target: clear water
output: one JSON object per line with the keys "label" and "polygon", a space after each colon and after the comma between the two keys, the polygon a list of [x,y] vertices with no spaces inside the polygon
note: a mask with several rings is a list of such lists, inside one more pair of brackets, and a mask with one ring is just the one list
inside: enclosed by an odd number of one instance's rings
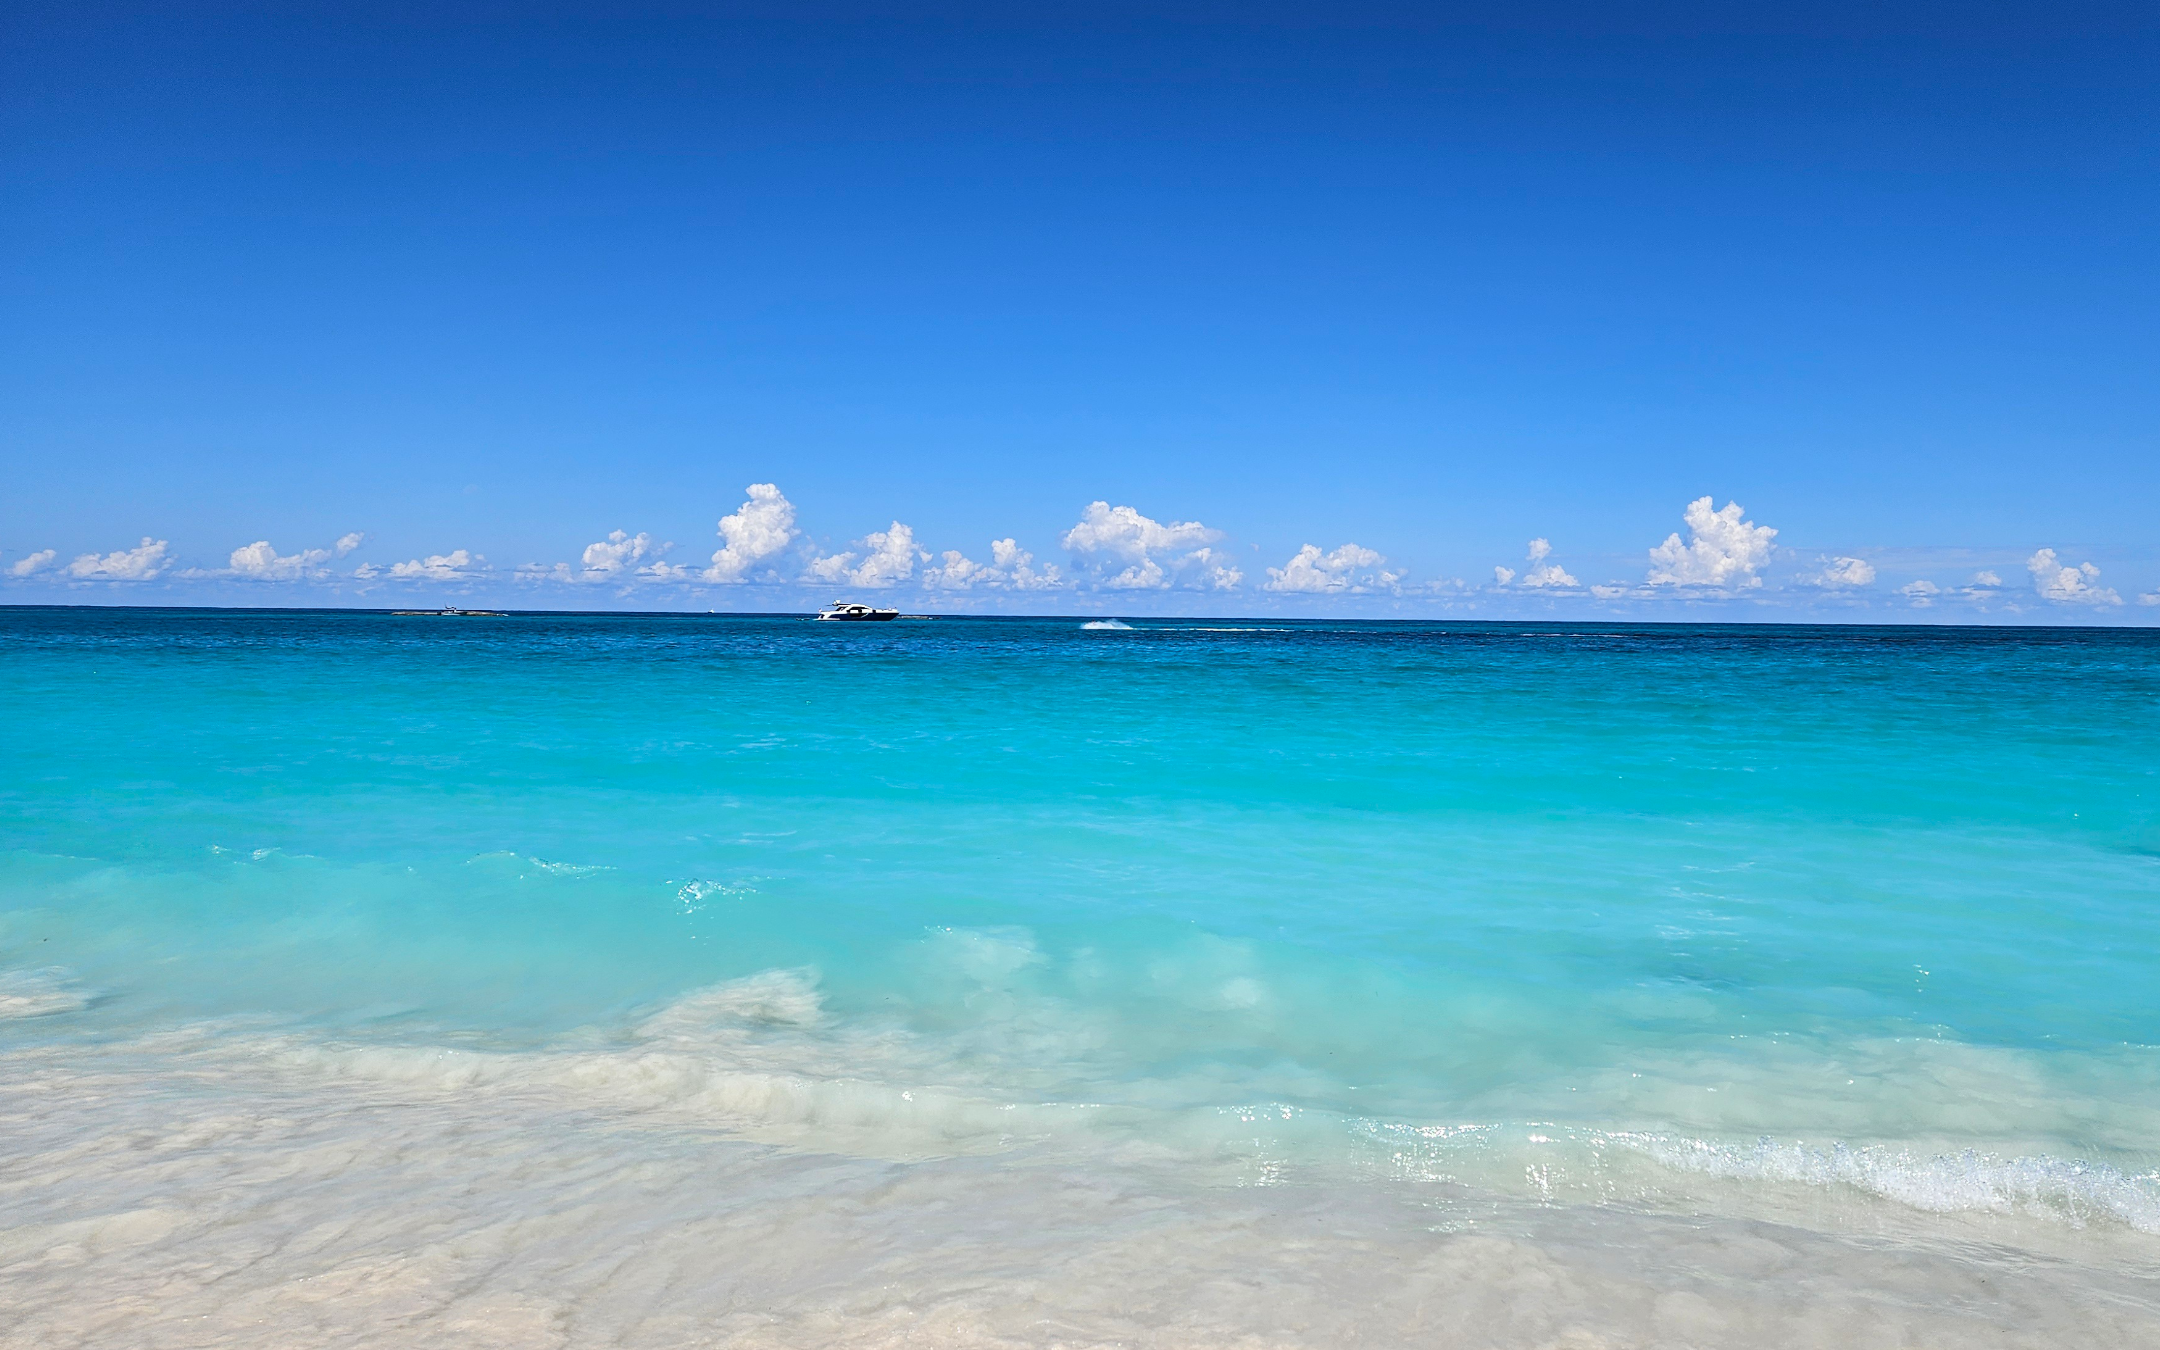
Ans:
{"label": "clear water", "polygon": [[[381,1334],[485,1343],[1175,1343],[1413,1341],[1444,1324],[1484,1344],[1843,1343],[1897,1311],[1930,1344],[2160,1339],[2160,634],[2148,631],[1442,625],[954,619],[859,626],[720,617],[394,618],[383,614],[0,610],[0,1082],[6,1087],[0,1285],[40,1309],[23,1344],[89,1344],[116,1334],[200,1344]],[[1750,1243],[1781,1245],[1783,1284],[1748,1267]],[[1548,1295],[1507,1298],[1531,1270]]]}

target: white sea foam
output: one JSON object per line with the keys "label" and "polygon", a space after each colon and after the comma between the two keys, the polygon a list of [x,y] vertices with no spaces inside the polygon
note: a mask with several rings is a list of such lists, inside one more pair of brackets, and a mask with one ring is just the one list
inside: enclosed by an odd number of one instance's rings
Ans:
{"label": "white sea foam", "polygon": [[614,870],[610,867],[603,865],[589,865],[547,861],[536,857],[525,859],[529,865],[541,872],[552,875],[573,876],[584,876]]}
{"label": "white sea foam", "polygon": [[[2107,1163],[2044,1155],[2005,1156],[1969,1149],[1946,1153],[1906,1144],[1807,1144],[1763,1138],[1747,1143],[1663,1132],[1612,1130],[1553,1124],[1487,1123],[1429,1126],[1365,1120],[1352,1132],[1374,1147],[1367,1166],[1400,1182],[1426,1186],[1460,1184],[1507,1192],[1518,1181],[1543,1201],[1697,1208],[1761,1217],[1822,1216],[1826,1211],[1778,1189],[1844,1192],[1857,1202],[1885,1201],[1916,1215],[2018,1216],[2072,1229],[2095,1227],[2160,1236],[2160,1173],[2131,1173]],[[1843,1211],[1849,1217],[1880,1221],[1885,1211],[1862,1202]]]}
{"label": "white sea foam", "polygon": [[478,855],[470,860],[471,863],[495,867],[514,867],[521,870],[528,868],[543,875],[573,877],[594,875],[616,870],[608,865],[580,864],[553,861],[509,851],[497,851]]}
{"label": "white sea foam", "polygon": [[1954,1154],[1928,1154],[1897,1146],[1808,1145],[1765,1138],[1744,1146],[1668,1136],[1613,1134],[1613,1142],[1638,1149],[1668,1167],[1737,1179],[1851,1187],[1929,1213],[2028,1213],[2078,1226],[2112,1220],[2146,1234],[2160,1235],[2160,1174],[2128,1175],[2111,1165],[2045,1156],[1998,1157],[1967,1149]]}
{"label": "white sea foam", "polygon": [[676,894],[681,907],[681,912],[687,915],[702,912],[707,906],[707,902],[717,897],[733,898],[754,894],[754,887],[741,883],[730,883],[701,879],[694,879],[680,884]]}
{"label": "white sea foam", "polygon": [[1082,630],[1105,631],[1132,631],[1133,626],[1116,619],[1091,620],[1081,625]]}

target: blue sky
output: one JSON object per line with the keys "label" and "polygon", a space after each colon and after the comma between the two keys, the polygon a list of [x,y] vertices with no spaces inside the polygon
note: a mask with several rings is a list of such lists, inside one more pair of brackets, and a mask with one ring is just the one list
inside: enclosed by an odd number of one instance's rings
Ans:
{"label": "blue sky", "polygon": [[534,607],[783,609],[870,590],[916,609],[2153,622],[2160,602],[2160,230],[2160,20],[2148,5],[1806,6],[771,6],[763,8],[13,5],[1,72],[0,603],[399,604],[457,598]]}

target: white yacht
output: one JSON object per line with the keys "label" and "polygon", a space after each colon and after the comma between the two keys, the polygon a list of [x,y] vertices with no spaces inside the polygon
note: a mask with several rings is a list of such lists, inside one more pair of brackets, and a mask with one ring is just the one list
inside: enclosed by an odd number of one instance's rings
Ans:
{"label": "white yacht", "polygon": [[820,621],[848,621],[869,622],[890,621],[900,617],[897,609],[881,609],[854,602],[840,602],[826,606],[814,616]]}

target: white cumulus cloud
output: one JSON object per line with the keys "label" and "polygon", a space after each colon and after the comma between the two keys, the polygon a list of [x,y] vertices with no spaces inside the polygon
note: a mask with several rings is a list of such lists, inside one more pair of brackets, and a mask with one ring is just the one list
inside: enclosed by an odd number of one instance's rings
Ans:
{"label": "white cumulus cloud", "polygon": [[2137,603],[2141,606],[2160,606],[2160,589],[2152,592],[2142,593],[2137,596]]}
{"label": "white cumulus cloud", "polygon": [[468,579],[485,568],[484,558],[461,548],[446,554],[438,554],[394,564],[385,570],[366,563],[355,570],[354,575],[365,581],[385,574],[394,579],[409,581],[451,581]]}
{"label": "white cumulus cloud", "polygon": [[2101,606],[2121,604],[2117,591],[2095,585],[2101,571],[2089,561],[2074,567],[2062,564],[2053,548],[2041,548],[2025,564],[2032,576],[2035,590],[2041,597],[2053,603]]}
{"label": "white cumulus cloud", "polygon": [[1820,572],[1803,579],[1805,584],[1826,589],[1845,589],[1865,587],[1873,584],[1876,579],[1876,572],[1873,565],[1862,559],[1837,555],[1827,560]]}
{"label": "white cumulus cloud", "polygon": [[66,575],[76,579],[114,581],[139,581],[152,579],[163,573],[169,565],[169,542],[145,536],[137,548],[100,555],[91,552],[77,557],[66,567]]}
{"label": "white cumulus cloud", "polygon": [[[233,550],[223,574],[241,579],[265,581],[287,581],[324,578],[329,574],[325,565],[334,558],[341,558],[353,552],[365,539],[360,532],[343,535],[331,547],[301,550],[291,555],[279,555],[268,540],[260,540]],[[191,573],[190,575],[218,575],[218,573]]]}
{"label": "white cumulus cloud", "polygon": [[1196,576],[1198,584],[1215,591],[1233,591],[1243,583],[1243,572],[1239,567],[1224,560],[1226,556],[1218,549],[1202,548],[1189,555],[1185,561],[1198,569]]}
{"label": "white cumulus cloud", "polygon": [[1305,544],[1280,568],[1266,568],[1269,580],[1262,584],[1262,589],[1274,592],[1312,594],[1343,592],[1361,593],[1371,589],[1391,587],[1400,580],[1399,574],[1378,570],[1358,574],[1361,569],[1379,569],[1385,562],[1384,556],[1375,550],[1347,542],[1332,552],[1324,553],[1317,545]]}
{"label": "white cumulus cloud", "polygon": [[1092,555],[1102,553],[1135,563],[1156,554],[1194,548],[1219,540],[1221,533],[1196,522],[1176,522],[1166,525],[1145,516],[1129,506],[1110,507],[1106,501],[1097,500],[1086,508],[1080,521],[1062,538],[1063,546],[1070,552]]}
{"label": "white cumulus cloud", "polygon": [[1102,587],[1112,590],[1164,589],[1170,584],[1168,575],[1160,565],[1151,558],[1127,567],[1120,572],[1101,581]]}
{"label": "white cumulus cloud", "polygon": [[611,577],[633,567],[653,549],[653,541],[649,533],[641,532],[634,537],[619,529],[610,532],[606,538],[588,545],[582,552],[581,559],[585,573]]}
{"label": "white cumulus cloud", "polygon": [[[516,570],[517,580],[528,582],[552,581],[567,584],[596,584],[631,580],[637,563],[650,555],[656,556],[672,545],[655,546],[650,534],[642,532],[634,536],[618,528],[604,538],[586,546],[581,555],[581,565],[574,567],[568,563],[520,565]],[[680,569],[688,576],[690,569]]]}
{"label": "white cumulus cloud", "polygon": [[1216,590],[1234,590],[1243,580],[1242,571],[1208,546],[1221,538],[1221,532],[1194,521],[1161,523],[1126,505],[1114,507],[1099,499],[1087,506],[1080,520],[1061,537],[1062,546],[1097,577],[1099,586],[1113,590],[1164,589],[1183,583]]}
{"label": "white cumulus cloud", "polygon": [[1906,597],[1914,608],[1927,608],[1933,605],[1936,597],[1942,593],[1942,588],[1931,581],[1919,579],[1898,588],[1898,593]]}
{"label": "white cumulus cloud", "polygon": [[[1521,574],[1520,586],[1524,588],[1559,589],[1577,588],[1580,584],[1577,578],[1556,563],[1549,561],[1552,550],[1548,539],[1541,537],[1528,542],[1526,560],[1533,565]],[[1504,587],[1515,581],[1518,574],[1515,569],[1497,565],[1494,569],[1495,586]]]}
{"label": "white cumulus cloud", "polygon": [[331,574],[327,565],[332,559],[345,557],[358,548],[365,538],[361,532],[349,532],[327,547],[300,550],[290,555],[280,555],[268,540],[258,540],[231,550],[226,567],[217,569],[188,569],[177,575],[191,579],[233,579],[271,583],[329,579]]}
{"label": "white cumulus cloud", "polygon": [[7,570],[9,576],[16,578],[26,578],[52,566],[57,558],[57,550],[45,549],[30,554],[10,565]]}
{"label": "white cumulus cloud", "polygon": [[314,549],[302,550],[291,555],[279,555],[268,540],[259,541],[234,549],[229,556],[229,572],[234,576],[248,579],[277,581],[298,579],[320,571],[331,555],[329,549]]}
{"label": "white cumulus cloud", "polygon": [[1064,584],[1059,568],[1054,563],[1036,570],[1033,555],[1009,537],[990,543],[992,560],[988,565],[966,558],[958,549],[943,552],[939,565],[923,569],[922,584],[931,589],[968,590],[977,588],[1034,591],[1056,589]]}
{"label": "white cumulus cloud", "polygon": [[703,575],[706,580],[729,583],[741,581],[755,565],[782,553],[795,536],[795,509],[774,484],[751,484],[746,490],[748,499],[732,514],[717,521],[717,529],[724,543],[711,557],[711,565]]}
{"label": "white cumulus cloud", "polygon": [[1704,496],[1688,504],[1683,517],[1691,538],[1684,544],[1677,532],[1649,552],[1651,566],[1645,578],[1651,586],[1691,586],[1725,588],[1759,587],[1762,583],[1758,571],[1769,559],[1777,530],[1745,521],[1743,508],[1734,501],[1721,510],[1712,510],[1713,497]]}
{"label": "white cumulus cloud", "polygon": [[661,581],[687,581],[717,584],[738,584],[753,580],[752,570],[783,553],[797,537],[795,507],[773,483],[751,484],[746,489],[747,500],[734,512],[717,520],[717,531],[724,543],[711,556],[710,565],[702,569],[656,562],[643,570],[644,574]]}
{"label": "white cumulus cloud", "polygon": [[857,554],[852,551],[815,559],[809,566],[805,579],[836,584],[848,584],[869,589],[884,589],[911,578],[917,559],[927,561],[930,555],[917,547],[911,527],[895,520],[886,531],[873,532],[860,541],[865,551],[857,564]]}

